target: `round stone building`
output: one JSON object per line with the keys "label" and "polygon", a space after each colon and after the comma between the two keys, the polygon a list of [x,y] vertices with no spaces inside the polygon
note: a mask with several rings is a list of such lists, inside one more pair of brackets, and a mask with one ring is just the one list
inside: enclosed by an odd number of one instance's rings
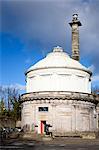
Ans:
{"label": "round stone building", "polygon": [[25,74],[26,76],[26,93],[21,96],[22,116],[22,127],[25,131],[29,131],[34,132],[40,134],[46,134],[46,126],[49,125],[53,134],[59,136],[64,136],[68,133],[75,133],[90,132],[97,131],[98,125],[98,116],[96,110],[96,106],[99,100],[97,96],[91,94],[91,75],[92,75],[91,71],[79,63],[79,36],[78,27],[82,25],[78,19],[77,14],[74,14],[72,22],[69,24],[72,28],[72,58],[59,46],[55,47],[51,53],[47,54],[47,56],[31,67],[27,71]]}

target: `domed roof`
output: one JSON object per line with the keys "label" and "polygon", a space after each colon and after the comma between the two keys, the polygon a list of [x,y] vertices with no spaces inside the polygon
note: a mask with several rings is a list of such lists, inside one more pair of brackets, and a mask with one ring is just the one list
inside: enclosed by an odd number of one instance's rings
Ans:
{"label": "domed roof", "polygon": [[30,67],[27,71],[28,72],[29,72],[36,69],[44,68],[48,68],[61,67],[73,68],[88,71],[86,72],[90,72],[89,70],[77,61],[71,58],[70,57],[66,52],[64,52],[62,48],[58,46],[54,48],[53,51],[54,52],[49,53],[46,57],[38,62],[34,65]]}

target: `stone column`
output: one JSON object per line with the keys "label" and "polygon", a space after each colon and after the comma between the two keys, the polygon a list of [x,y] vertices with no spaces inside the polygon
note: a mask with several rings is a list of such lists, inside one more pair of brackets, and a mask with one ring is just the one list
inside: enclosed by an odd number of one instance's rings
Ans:
{"label": "stone column", "polygon": [[80,58],[79,51],[79,26],[81,26],[82,25],[80,21],[78,20],[78,16],[79,15],[75,14],[74,13],[73,18],[71,23],[69,23],[72,29],[72,58],[79,61],[79,56]]}

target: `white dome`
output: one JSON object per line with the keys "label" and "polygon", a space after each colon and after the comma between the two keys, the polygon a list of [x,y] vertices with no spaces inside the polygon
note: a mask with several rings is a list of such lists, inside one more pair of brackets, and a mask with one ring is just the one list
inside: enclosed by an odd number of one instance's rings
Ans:
{"label": "white dome", "polygon": [[53,49],[53,52],[49,53],[46,57],[37,63],[33,66],[29,68],[29,69],[26,73],[26,87],[27,93],[30,92],[51,91],[68,91],[79,92],[90,93],[91,91],[90,80],[90,76],[91,72],[77,61],[69,57],[67,53],[63,52],[63,49],[59,47],[57,47]]}
{"label": "white dome", "polygon": [[73,68],[83,70],[90,72],[89,70],[77,61],[71,58],[70,57],[67,53],[63,52],[63,49],[60,47],[58,46],[54,48],[53,51],[54,52],[49,53],[45,58],[41,60],[37,63],[29,68],[27,71],[28,72],[29,72],[36,69],[49,68],[60,67]]}

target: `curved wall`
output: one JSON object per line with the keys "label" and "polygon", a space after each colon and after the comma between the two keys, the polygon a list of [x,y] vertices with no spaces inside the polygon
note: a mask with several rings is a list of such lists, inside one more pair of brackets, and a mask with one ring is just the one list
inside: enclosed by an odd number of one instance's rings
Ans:
{"label": "curved wall", "polygon": [[[30,131],[33,130],[34,132],[41,133],[41,120],[46,121],[46,123],[51,125],[52,126],[52,130],[54,134],[60,134],[64,135],[67,132],[75,132],[92,131],[96,131],[97,129],[97,116],[95,116],[95,105],[89,102],[80,101],[66,100],[61,100],[63,99],[57,100],[57,98],[53,104],[53,100],[48,101],[44,102],[43,100],[33,101],[24,102],[22,105],[23,106],[22,111],[22,127],[28,125]],[[48,111],[44,112],[40,112],[38,108],[40,107],[48,107]]]}
{"label": "curved wall", "polygon": [[31,92],[48,91],[67,91],[76,92],[91,93],[90,75],[89,73],[83,70],[80,70],[68,68],[48,68],[44,69],[40,69],[31,71],[26,75],[27,84],[26,82],[26,91],[27,93]]}

